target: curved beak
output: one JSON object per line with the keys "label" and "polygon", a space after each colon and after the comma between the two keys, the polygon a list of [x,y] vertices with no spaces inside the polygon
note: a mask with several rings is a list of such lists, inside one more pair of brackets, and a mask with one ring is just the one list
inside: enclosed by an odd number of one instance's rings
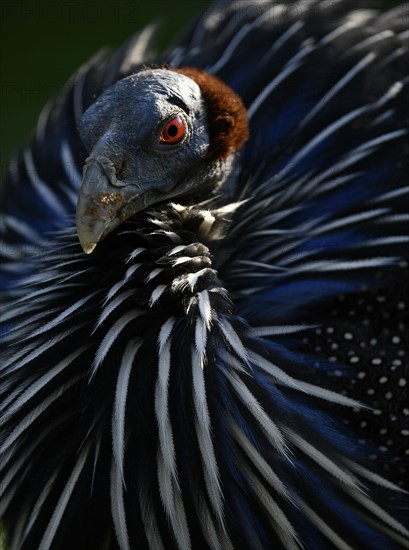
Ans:
{"label": "curved beak", "polygon": [[122,182],[117,180],[113,166],[106,156],[94,156],[87,159],[84,168],[83,180],[77,201],[76,218],[77,233],[81,246],[86,254],[90,254],[104,237],[130,217],[157,202],[173,196],[173,192],[165,192],[160,190],[160,182],[152,181],[144,183],[142,190],[142,185],[136,182]]}
{"label": "curved beak", "polygon": [[84,167],[83,183],[78,197],[76,215],[76,221],[77,231],[80,243],[85,253],[90,254],[94,249],[99,241],[126,219],[125,208],[130,199],[129,194],[124,187],[116,187],[110,181],[102,164],[96,159],[89,158]]}

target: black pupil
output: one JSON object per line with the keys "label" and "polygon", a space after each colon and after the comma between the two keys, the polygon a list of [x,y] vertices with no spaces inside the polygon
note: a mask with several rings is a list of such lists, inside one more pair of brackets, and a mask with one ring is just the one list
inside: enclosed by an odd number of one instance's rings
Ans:
{"label": "black pupil", "polygon": [[168,128],[167,132],[169,137],[176,137],[178,133],[178,129],[176,125],[174,124],[173,124]]}

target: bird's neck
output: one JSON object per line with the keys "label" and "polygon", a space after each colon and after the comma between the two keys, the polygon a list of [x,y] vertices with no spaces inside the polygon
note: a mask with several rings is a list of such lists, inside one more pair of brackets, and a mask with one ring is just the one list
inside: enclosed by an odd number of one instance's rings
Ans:
{"label": "bird's neck", "polygon": [[128,288],[133,288],[138,295],[138,305],[158,318],[159,309],[163,314],[182,315],[190,315],[197,306],[203,292],[207,294],[211,304],[213,295],[217,296],[218,307],[225,311],[229,309],[230,303],[213,261],[212,251],[218,244],[225,234],[233,208],[219,210],[201,209],[173,204],[155,209],[144,215],[135,217],[120,228],[113,238],[118,243],[115,248],[122,251],[123,270],[122,280]]}

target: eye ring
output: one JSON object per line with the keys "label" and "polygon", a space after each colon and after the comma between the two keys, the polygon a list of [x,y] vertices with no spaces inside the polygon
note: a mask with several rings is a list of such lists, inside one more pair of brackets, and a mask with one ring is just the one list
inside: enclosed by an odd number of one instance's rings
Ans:
{"label": "eye ring", "polygon": [[175,145],[181,142],[185,136],[187,132],[187,127],[185,122],[181,116],[177,115],[168,121],[163,127],[160,136],[160,143],[167,145]]}

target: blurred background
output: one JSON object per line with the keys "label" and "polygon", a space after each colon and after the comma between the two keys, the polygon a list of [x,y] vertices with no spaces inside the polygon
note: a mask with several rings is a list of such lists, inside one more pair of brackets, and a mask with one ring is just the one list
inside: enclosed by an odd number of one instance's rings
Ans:
{"label": "blurred background", "polygon": [[[58,91],[73,72],[94,53],[103,46],[116,47],[136,31],[152,20],[162,19],[162,29],[159,35],[158,51],[168,44],[195,15],[200,15],[209,4],[209,0],[99,0],[95,3],[82,0],[71,0],[60,3],[48,0],[3,0],[0,5],[0,41],[1,45],[0,62],[0,182],[2,181],[10,158],[28,141],[40,111],[47,99]],[[392,0],[369,0],[366,4],[371,8],[387,8],[400,2]],[[256,5],[264,0],[254,0]],[[296,3],[302,6],[303,0]]]}
{"label": "blurred background", "polygon": [[82,0],[71,0],[61,3],[48,0],[3,0],[0,4],[0,160],[1,182],[4,176],[9,160],[29,139],[39,114],[45,102],[60,89],[75,70],[98,50],[103,47],[117,47],[131,35],[149,22],[157,20],[162,22],[158,37],[158,52],[165,47],[195,15],[200,15],[209,3],[209,0],[99,0],[95,3]]}

